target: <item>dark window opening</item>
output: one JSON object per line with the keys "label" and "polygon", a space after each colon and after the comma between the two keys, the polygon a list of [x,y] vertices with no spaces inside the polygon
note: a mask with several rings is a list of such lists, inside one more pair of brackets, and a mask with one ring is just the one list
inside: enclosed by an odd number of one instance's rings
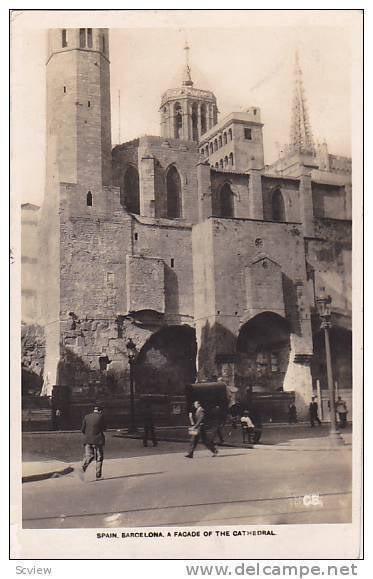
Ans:
{"label": "dark window opening", "polygon": [[135,167],[131,165],[127,170],[124,176],[124,183],[123,189],[121,192],[121,204],[126,208],[129,213],[140,214],[140,201],[139,178],[138,172]]}
{"label": "dark window opening", "polygon": [[229,155],[229,165],[232,166],[234,165],[234,159],[232,151]]}
{"label": "dark window opening", "polygon": [[90,100],[89,102],[88,100],[88,108],[90,108],[91,104]]}
{"label": "dark window opening", "polygon": [[227,144],[227,135],[225,131],[223,134],[223,141],[224,145]]}
{"label": "dark window opening", "polygon": [[283,196],[279,190],[274,191],[274,192],[272,196],[272,220],[278,222],[283,222],[286,220],[285,217],[285,208]]}
{"label": "dark window opening", "polygon": [[195,142],[199,140],[198,129],[198,107],[197,103],[194,103],[192,107],[192,138]]}
{"label": "dark window opening", "polygon": [[220,149],[222,146],[222,136],[220,135],[218,139],[219,147]]}
{"label": "dark window opening", "polygon": [[66,86],[64,86],[63,89],[64,93],[66,93]]}
{"label": "dark window opening", "polygon": [[93,199],[91,191],[88,191],[86,200],[87,204],[87,206],[92,206],[93,204]]}
{"label": "dark window opening", "polygon": [[252,140],[252,130],[250,128],[246,128],[245,127],[244,132],[245,139],[250,140]]}
{"label": "dark window opening", "polygon": [[254,115],[258,114],[257,113],[257,109],[254,109],[253,112]]}
{"label": "dark window opening", "polygon": [[167,217],[171,219],[174,218],[181,218],[181,182],[179,174],[176,167],[172,166],[168,172],[166,180],[167,198]]}
{"label": "dark window opening", "polygon": [[213,143],[211,142],[209,146],[210,150],[210,154],[214,153],[213,152]]}
{"label": "dark window opening", "polygon": [[171,258],[170,262],[171,268],[174,268],[174,258]]}
{"label": "dark window opening", "polygon": [[229,129],[228,133],[229,137],[230,142],[231,141],[233,137],[232,133],[232,129]]}
{"label": "dark window opening", "polygon": [[220,192],[220,216],[230,218],[234,216],[233,192],[232,191],[229,183],[225,183],[222,188]]}
{"label": "dark window opening", "polygon": [[92,28],[88,28],[87,31],[87,43],[89,48],[92,48],[93,44],[92,35]]}
{"label": "dark window opening", "polygon": [[136,242],[138,239],[138,233],[134,233],[134,238]]}
{"label": "dark window opening", "polygon": [[79,44],[81,48],[86,46],[86,29],[82,28],[80,28],[79,31]]}
{"label": "dark window opening", "polygon": [[67,47],[68,43],[67,45],[67,31],[66,29],[62,29],[62,47]]}
{"label": "dark window opening", "polygon": [[207,129],[206,114],[206,109],[205,105],[202,105],[201,108],[201,134],[203,134],[205,133]]}
{"label": "dark window opening", "polygon": [[175,114],[175,123],[174,138],[179,139],[183,138],[182,137],[182,114],[181,107],[179,103],[176,103],[174,108]]}

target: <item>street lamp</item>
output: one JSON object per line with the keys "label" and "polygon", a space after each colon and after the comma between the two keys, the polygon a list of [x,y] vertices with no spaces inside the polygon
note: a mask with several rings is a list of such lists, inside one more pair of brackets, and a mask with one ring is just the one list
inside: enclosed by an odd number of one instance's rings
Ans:
{"label": "street lamp", "polygon": [[341,442],[338,429],[337,429],[335,405],[335,397],[331,357],[329,330],[331,327],[331,299],[330,295],[326,295],[325,288],[320,288],[320,294],[316,301],[319,315],[321,319],[321,327],[324,331],[327,374],[329,396],[330,416],[330,438],[339,443]]}
{"label": "street lamp", "polygon": [[135,360],[136,352],[137,352],[135,344],[130,337],[126,345],[129,365],[130,367],[130,424],[128,432],[132,434],[137,432],[135,420],[135,409],[134,390],[133,369],[133,365]]}

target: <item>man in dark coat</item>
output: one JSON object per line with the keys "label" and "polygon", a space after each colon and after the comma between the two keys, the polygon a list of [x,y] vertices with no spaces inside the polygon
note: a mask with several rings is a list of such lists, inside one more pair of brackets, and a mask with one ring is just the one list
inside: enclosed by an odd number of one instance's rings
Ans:
{"label": "man in dark coat", "polygon": [[96,460],[96,481],[102,478],[102,468],[104,457],[104,451],[105,439],[104,432],[106,429],[104,418],[100,407],[96,405],[91,413],[84,417],[81,430],[84,435],[85,454],[81,468],[83,474],[94,459]]}
{"label": "man in dark coat", "polygon": [[312,397],[312,400],[309,406],[309,410],[310,420],[311,427],[314,427],[315,423],[315,421],[321,426],[321,422],[318,416],[318,405],[316,401],[315,397]]}

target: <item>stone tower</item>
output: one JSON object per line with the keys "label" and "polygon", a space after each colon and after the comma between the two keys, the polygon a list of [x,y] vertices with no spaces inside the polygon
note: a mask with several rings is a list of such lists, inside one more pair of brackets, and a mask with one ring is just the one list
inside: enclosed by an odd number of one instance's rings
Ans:
{"label": "stone tower", "polygon": [[218,112],[215,95],[211,91],[207,91],[194,88],[194,84],[191,77],[191,69],[189,63],[189,47],[186,43],[184,50],[185,50],[185,65],[183,71],[182,87],[168,90],[162,95],[160,111],[161,115],[161,137],[180,139],[198,142],[203,134],[217,124],[218,116]]}
{"label": "stone tower", "polygon": [[69,298],[76,282],[70,278],[69,268],[72,258],[71,238],[81,241],[81,233],[72,229],[79,228],[79,224],[94,219],[99,222],[100,218],[112,211],[115,191],[111,186],[111,144],[109,38],[107,29],[80,28],[76,29],[54,29],[49,31],[46,70],[47,98],[46,145],[46,184],[40,224],[40,322],[45,327],[46,345],[45,374],[46,390],[58,382],[58,368],[61,346],[61,328],[69,315]]}

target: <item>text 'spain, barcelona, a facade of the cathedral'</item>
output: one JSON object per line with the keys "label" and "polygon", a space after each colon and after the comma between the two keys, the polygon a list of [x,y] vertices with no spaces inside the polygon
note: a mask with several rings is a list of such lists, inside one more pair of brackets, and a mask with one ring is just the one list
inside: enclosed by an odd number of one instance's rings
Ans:
{"label": "text 'spain, barcelona, a facade of the cathedral'", "polygon": [[163,395],[165,414],[170,421],[183,411],[184,384],[224,376],[229,385],[238,387],[238,397],[244,398],[249,391],[267,404],[265,415],[276,420],[278,406],[294,396],[299,413],[304,414],[314,391],[322,398],[327,386],[323,337],[314,301],[322,286],[332,298],[331,343],[335,386],[349,401],[351,386],[351,160],[329,154],[325,144],[315,148],[305,105],[300,66],[296,60],[291,142],[287,151],[271,167],[264,164],[262,123],[259,107],[232,113],[219,122],[216,97],[212,92],[194,88],[187,59],[180,88],[167,90],[160,99],[161,136],[144,136],[111,149],[109,35],[106,29],[50,30],[46,68],[47,88],[47,167],[45,197],[42,209],[28,203],[22,207],[23,235],[22,337],[24,379],[39,375],[42,393],[49,396],[56,385],[68,390],[70,399],[101,400],[123,412],[129,398],[129,369],[126,345],[131,337],[138,350],[134,371],[137,398],[144,394]]}

